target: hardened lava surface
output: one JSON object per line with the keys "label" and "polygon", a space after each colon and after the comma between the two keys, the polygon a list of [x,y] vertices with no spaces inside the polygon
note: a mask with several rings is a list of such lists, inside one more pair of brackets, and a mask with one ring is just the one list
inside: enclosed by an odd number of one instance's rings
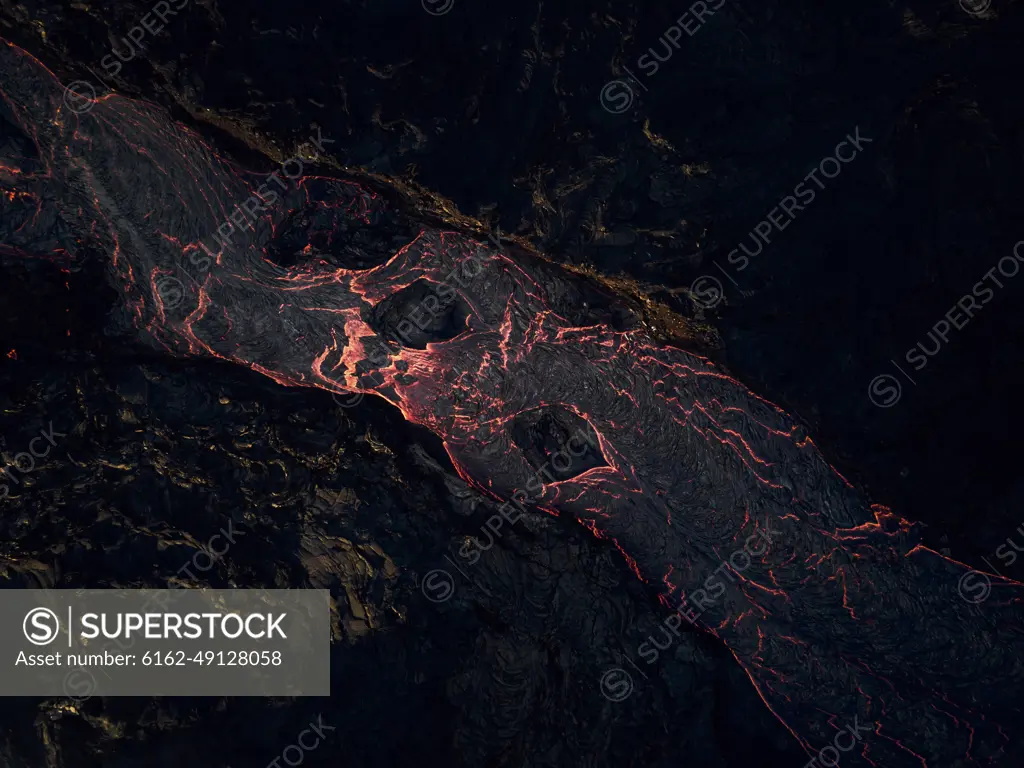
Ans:
{"label": "hardened lava surface", "polygon": [[[725,588],[702,611],[698,624],[733,655],[767,706],[811,756],[856,722],[858,737],[842,764],[886,766],[1000,766],[1020,754],[1012,726],[1020,717],[1021,584],[992,574],[993,596],[984,606],[967,602],[956,589],[968,568],[922,545],[913,524],[868,501],[829,465],[799,423],[702,357],[658,342],[607,297],[609,310],[574,314],[595,285],[525,253],[512,253],[472,233],[424,223],[386,259],[349,243],[346,258],[274,259],[275,241],[287,231],[290,243],[278,252],[324,250],[322,232],[353,218],[370,225],[394,214],[383,191],[342,177],[301,176],[228,246],[209,239],[237,204],[258,192],[262,177],[242,169],[151,106],[116,95],[102,97],[83,115],[68,110],[60,83],[25,51],[5,42],[0,50],[5,119],[37,148],[36,166],[4,164],[17,206],[9,211],[5,242],[12,251],[68,259],[68,242],[107,254],[106,279],[120,297],[114,327],[173,359],[217,361],[246,367],[282,385],[377,396],[438,439],[462,481],[481,495],[501,502],[528,485],[535,470],[515,428],[539,408],[585,423],[596,437],[598,458],[577,473],[542,483],[531,506],[577,524],[612,545],[640,581],[660,591],[660,601],[672,611],[695,603],[714,573]],[[457,311],[416,343],[402,343],[383,326],[423,283],[451,291]],[[752,535],[770,543],[739,569],[731,557]]]}

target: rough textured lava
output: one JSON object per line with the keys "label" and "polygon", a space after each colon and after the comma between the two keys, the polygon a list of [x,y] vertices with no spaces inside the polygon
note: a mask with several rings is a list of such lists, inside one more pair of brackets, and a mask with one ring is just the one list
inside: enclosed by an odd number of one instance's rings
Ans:
{"label": "rough textured lava", "polygon": [[[350,232],[399,214],[385,192],[340,178],[307,175],[266,184],[266,176],[241,170],[157,109],[113,94],[73,111],[61,84],[31,55],[5,41],[0,44],[0,200],[0,243],[25,257],[76,258],[71,246],[102,249],[109,257],[109,279],[124,299],[114,325],[135,328],[142,342],[177,357],[218,358],[252,368],[282,384],[379,395],[442,439],[459,474],[496,498],[526,500],[547,512],[573,517],[597,536],[612,540],[641,579],[659,590],[668,610],[698,608],[700,624],[730,649],[769,707],[811,754],[850,738],[843,766],[994,766],[1007,764],[1014,750],[1006,731],[1020,716],[1023,585],[991,575],[992,600],[972,605],[957,592],[968,568],[920,545],[915,526],[865,499],[830,466],[794,420],[697,355],[656,343],[605,288],[539,259],[425,223],[403,244],[360,245]],[[535,484],[538,467],[577,428],[585,429],[593,444],[575,464]],[[240,204],[258,193],[267,205],[253,225],[234,232],[226,245],[213,237]],[[543,414],[554,424],[552,444],[533,448],[516,437],[520,425]],[[425,306],[433,320],[424,327],[407,322]],[[761,543],[736,557],[754,535]]]}

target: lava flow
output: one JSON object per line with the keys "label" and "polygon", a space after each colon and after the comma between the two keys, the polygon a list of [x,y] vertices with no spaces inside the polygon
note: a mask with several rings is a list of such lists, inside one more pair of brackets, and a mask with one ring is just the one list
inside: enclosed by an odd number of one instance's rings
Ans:
{"label": "lava flow", "polygon": [[[269,186],[264,176],[242,170],[152,106],[111,94],[72,112],[55,77],[24,50],[0,39],[0,248],[26,256],[60,256],[77,247],[106,253],[109,279],[122,298],[114,324],[171,355],[231,360],[283,384],[378,395],[441,437],[459,473],[491,496],[507,499],[536,477],[536,458],[517,436],[524,421],[545,413],[563,424],[586,425],[597,446],[587,466],[552,475],[530,496],[537,508],[571,517],[614,545],[671,610],[698,603],[701,625],[729,648],[771,710],[820,764],[831,765],[838,745],[843,766],[997,766],[1020,752],[1008,733],[1020,720],[1023,585],[989,574],[990,599],[968,603],[958,591],[970,569],[921,545],[914,526],[865,499],[831,467],[795,420],[698,356],[654,342],[641,327],[623,322],[622,304],[603,288],[527,254],[510,255],[467,234],[418,225],[395,253],[392,234],[368,239],[382,222],[410,217],[384,188],[309,174]],[[232,233],[228,245],[213,236],[254,193],[261,202],[258,215]],[[771,541],[741,569],[729,560],[755,532]],[[708,600],[709,578],[722,589]]]}

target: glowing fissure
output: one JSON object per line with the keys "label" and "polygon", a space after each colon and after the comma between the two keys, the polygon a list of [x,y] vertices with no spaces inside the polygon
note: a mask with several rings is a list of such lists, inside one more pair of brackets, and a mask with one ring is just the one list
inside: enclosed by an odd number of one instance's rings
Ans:
{"label": "glowing fissure", "polygon": [[[309,261],[290,269],[275,264],[267,253],[294,213],[328,211],[333,229],[356,217],[365,222],[387,207],[379,195],[348,180],[306,176],[207,265],[190,258],[265,177],[239,169],[150,107],[118,96],[102,97],[87,114],[72,114],[62,102],[63,88],[40,63],[16,46],[0,41],[0,114],[34,142],[40,161],[0,156],[0,233],[5,251],[31,255],[59,254],[73,242],[90,242],[109,253],[109,277],[123,299],[118,325],[135,327],[141,341],[173,355],[234,361],[286,385],[379,395],[442,439],[458,473],[489,495],[505,500],[535,477],[535,470],[511,436],[515,420],[543,406],[577,415],[594,429],[605,464],[564,480],[536,483],[531,503],[572,517],[595,534],[614,543],[640,578],[659,590],[668,609],[681,609],[716,569],[723,591],[701,611],[700,624],[727,645],[768,706],[813,756],[856,718],[868,731],[842,759],[843,765],[915,766],[997,766],[1008,740],[1001,725],[1019,718],[1022,586],[993,575],[993,599],[977,606],[961,598],[956,587],[967,567],[920,545],[914,526],[864,499],[832,469],[794,419],[693,353],[657,344],[641,329],[615,330],[610,324],[572,323],[562,310],[585,288],[583,279],[524,256],[520,261],[468,235],[426,227],[382,264],[364,269],[336,269],[305,245]],[[469,311],[464,327],[455,337],[410,348],[374,324],[373,312],[419,281],[450,292]],[[773,533],[770,547],[740,572],[722,569],[718,553],[728,553],[762,530],[767,520]]]}

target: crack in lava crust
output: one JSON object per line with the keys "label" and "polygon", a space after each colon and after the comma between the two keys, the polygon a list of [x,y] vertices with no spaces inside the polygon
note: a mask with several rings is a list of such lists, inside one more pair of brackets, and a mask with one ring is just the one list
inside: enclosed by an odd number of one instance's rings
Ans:
{"label": "crack in lava crust", "polygon": [[[570,515],[598,536],[614,542],[638,577],[658,589],[665,607],[676,611],[715,571],[726,592],[702,611],[701,625],[729,648],[773,712],[813,755],[856,720],[870,728],[842,760],[844,766],[994,766],[1016,749],[1006,724],[1020,719],[1021,584],[992,575],[992,598],[977,606],[959,597],[957,584],[968,568],[920,545],[915,527],[862,497],[829,465],[795,420],[698,356],[656,343],[641,330],[616,330],[608,323],[582,325],[551,307],[567,307],[583,279],[527,257],[515,260],[466,234],[425,228],[383,264],[363,270],[341,269],[316,256],[285,269],[266,256],[284,221],[305,209],[331,209],[334,221],[370,217],[387,206],[378,193],[342,178],[306,177],[294,183],[227,249],[207,258],[202,244],[265,179],[219,156],[195,135],[150,106],[116,96],[102,97],[85,115],[69,112],[56,78],[25,51],[0,40],[0,118],[19,128],[39,150],[39,161],[0,156],[0,236],[7,252],[64,257],[69,238],[98,245],[109,253],[109,278],[123,298],[119,323],[136,327],[140,339],[173,355],[222,359],[250,367],[284,385],[377,394],[441,437],[459,474],[493,497],[506,499],[536,474],[512,438],[514,419],[537,408],[562,408],[590,423],[606,464],[543,486],[534,501],[550,513]],[[452,290],[468,309],[465,327],[456,337],[415,350],[386,338],[371,322],[376,307],[417,281],[449,286],[452,273],[462,275]],[[742,572],[721,565],[752,533],[769,534],[772,544]],[[169,280],[180,287],[171,303],[163,289]]]}

